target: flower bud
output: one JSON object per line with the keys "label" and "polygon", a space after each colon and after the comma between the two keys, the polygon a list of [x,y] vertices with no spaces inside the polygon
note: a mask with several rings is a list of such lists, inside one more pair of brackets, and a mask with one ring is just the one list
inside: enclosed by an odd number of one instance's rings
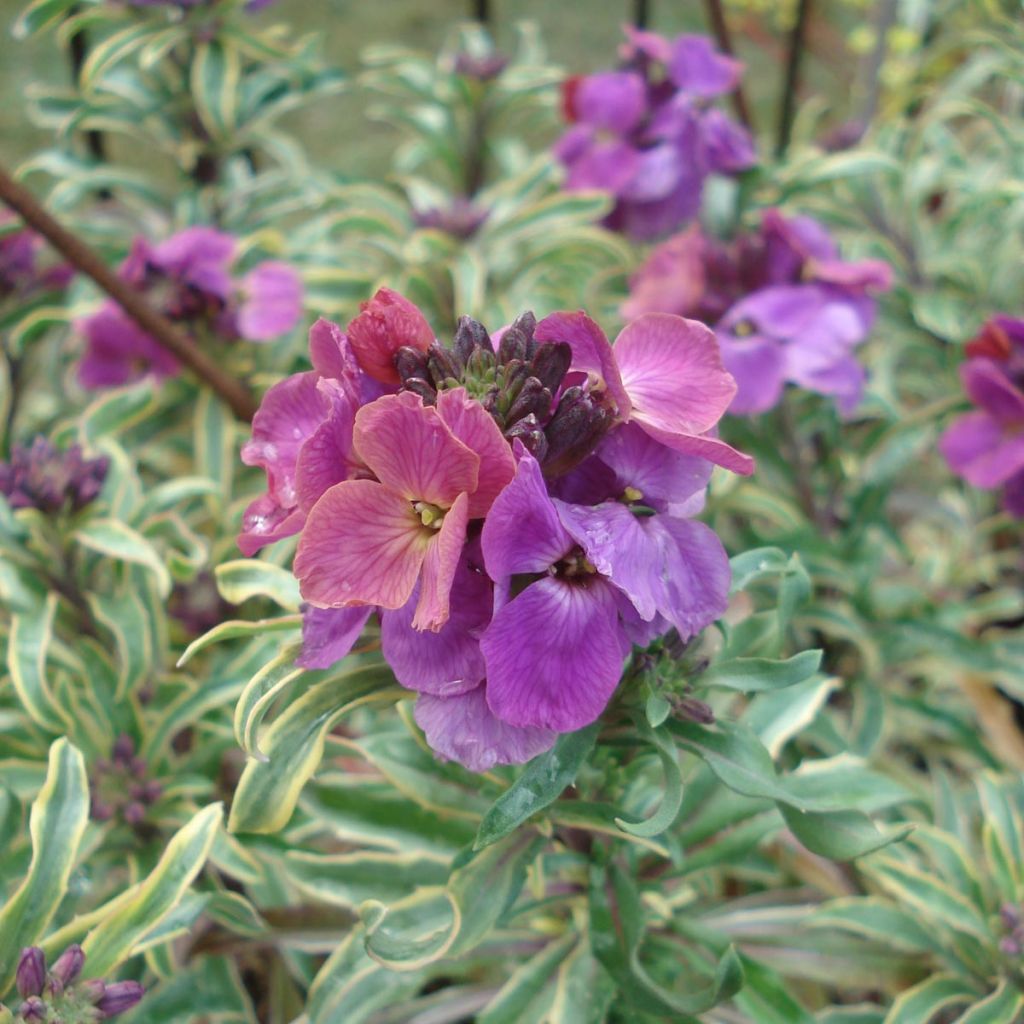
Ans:
{"label": "flower bud", "polygon": [[540,380],[552,393],[556,392],[570,366],[572,358],[572,348],[567,342],[545,342],[538,347],[531,364],[532,375]]}
{"label": "flower bud", "polygon": [[548,445],[546,436],[536,417],[531,414],[521,419],[506,431],[505,435],[511,443],[517,438],[538,462],[543,463],[547,454]]}
{"label": "flower bud", "polygon": [[551,478],[563,475],[578,464],[595,449],[598,443],[611,425],[611,416],[594,398],[577,385],[564,393],[552,418],[545,429],[548,446],[547,458],[543,467],[545,477]]}
{"label": "flower bud", "polygon": [[487,330],[481,323],[468,316],[463,316],[459,319],[453,342],[453,352],[455,356],[463,366],[467,366],[470,357],[476,349],[481,349],[486,352],[493,353],[493,346]]}
{"label": "flower bud", "polygon": [[705,702],[693,697],[681,697],[673,704],[676,715],[704,725],[709,725],[714,723],[716,719],[713,709]]}
{"label": "flower bud", "polygon": [[22,950],[16,972],[16,985],[19,995],[23,998],[41,995],[46,978],[46,963],[43,951],[37,947],[29,947]]}
{"label": "flower bud", "polygon": [[420,396],[426,405],[432,405],[436,404],[437,394],[436,388],[428,380],[420,378],[415,377],[407,379],[404,384],[404,390],[409,391]]}
{"label": "flower bud", "polygon": [[395,368],[404,384],[410,377],[427,378],[427,360],[424,352],[410,346],[401,346],[394,356]]}
{"label": "flower bud", "polygon": [[103,981],[99,979],[88,979],[76,985],[75,990],[76,995],[82,1001],[90,1005],[94,1005],[100,1001],[104,994],[107,987]]}
{"label": "flower bud", "polygon": [[544,421],[550,416],[552,396],[550,390],[546,387],[535,377],[530,376],[526,379],[522,386],[517,397],[510,407],[505,419],[507,424],[513,424],[525,416],[532,415],[539,421]]}
{"label": "flower bud", "polygon": [[145,993],[144,987],[138,981],[125,981],[106,985],[104,993],[96,1004],[96,1008],[107,1018],[112,1018],[132,1008],[142,999]]}
{"label": "flower bud", "polygon": [[458,383],[462,375],[462,368],[449,350],[436,343],[430,347],[427,353],[427,365],[430,377],[438,389]]}
{"label": "flower bud", "polygon": [[531,358],[536,349],[536,344],[533,337],[537,322],[533,313],[528,311],[516,318],[502,336],[498,352],[498,363],[505,364],[515,359],[524,361]]}
{"label": "flower bud", "polygon": [[27,1024],[36,1024],[36,1022],[45,1022],[47,1019],[47,1008],[45,1003],[37,996],[31,996],[21,1004],[18,1010],[18,1017]]}
{"label": "flower bud", "polygon": [[134,755],[135,751],[135,745],[133,740],[129,735],[122,733],[117,738],[114,743],[112,750],[112,757],[114,761],[125,763],[129,762]]}
{"label": "flower bud", "polygon": [[51,977],[57,980],[66,988],[79,976],[85,961],[85,955],[80,945],[74,944],[66,948],[51,969]]}

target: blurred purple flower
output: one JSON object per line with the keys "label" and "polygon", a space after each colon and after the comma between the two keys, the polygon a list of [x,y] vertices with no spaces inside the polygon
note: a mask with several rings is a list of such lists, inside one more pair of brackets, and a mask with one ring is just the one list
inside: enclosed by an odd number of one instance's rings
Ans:
{"label": "blurred purple flower", "polygon": [[62,451],[40,435],[28,446],[14,445],[9,462],[0,462],[0,491],[13,508],[35,508],[51,514],[67,510],[78,512],[91,502],[99,495],[109,467],[109,460],[105,457],[86,459],[80,446],[75,444]]}
{"label": "blurred purple flower", "polygon": [[40,258],[45,246],[43,238],[30,229],[16,226],[18,222],[16,216],[4,209],[0,209],[0,300],[10,297],[25,298],[39,292],[66,288],[74,273],[73,268],[65,264],[48,264]]}
{"label": "blurred purple flower", "polygon": [[563,110],[571,126],[555,145],[555,155],[567,168],[566,188],[572,191],[588,189],[606,190],[614,195],[617,203],[605,222],[611,228],[643,241],[675,230],[699,211],[703,181],[711,173],[733,174],[747,169],[757,161],[751,135],[719,110],[709,107],[710,101],[734,88],[742,67],[735,60],[717,52],[706,37],[685,34],[672,41],[648,32],[626,29],[628,41],[623,51],[623,69],[567,79],[563,91]]}

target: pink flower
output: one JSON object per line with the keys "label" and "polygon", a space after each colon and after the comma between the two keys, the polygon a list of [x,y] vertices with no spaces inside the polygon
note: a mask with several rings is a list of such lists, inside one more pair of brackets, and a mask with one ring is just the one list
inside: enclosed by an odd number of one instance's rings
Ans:
{"label": "pink flower", "polygon": [[330,488],[312,508],[303,531],[293,567],[305,599],[315,607],[334,608],[374,605],[388,610],[403,607],[419,583],[419,597],[412,623],[415,629],[440,630],[449,617],[449,596],[465,542],[468,521],[483,517],[515,472],[511,450],[490,415],[461,388],[439,393],[436,407],[425,406],[420,396],[407,392],[385,396],[360,409],[355,418],[352,448],[377,479],[344,481]]}
{"label": "pink flower", "polygon": [[703,324],[671,314],[648,313],[627,324],[612,347],[601,328],[583,312],[551,314],[537,325],[536,341],[566,341],[573,349],[572,369],[588,373],[597,388],[603,388],[619,422],[634,423],[659,442],[683,454],[699,456],[742,475],[753,473],[754,461],[711,434],[736,392],[735,380],[723,367],[714,333]]}
{"label": "pink flower", "polygon": [[361,304],[361,313],[347,326],[347,336],[361,368],[370,376],[381,383],[397,386],[402,382],[394,364],[394,356],[401,347],[410,347],[425,352],[435,340],[431,328],[418,308],[402,295],[388,288],[380,288],[370,301]]}

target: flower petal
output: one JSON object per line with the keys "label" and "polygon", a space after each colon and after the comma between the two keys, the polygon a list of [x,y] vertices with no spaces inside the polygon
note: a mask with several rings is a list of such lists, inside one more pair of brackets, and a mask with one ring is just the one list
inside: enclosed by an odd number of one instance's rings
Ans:
{"label": "flower petal", "polygon": [[614,592],[604,581],[594,577],[585,584],[568,584],[549,577],[534,582],[499,611],[480,641],[488,671],[487,700],[492,712],[508,724],[550,729],[559,732],[574,731],[592,722],[601,714],[618,685],[628,644],[619,621]]}
{"label": "flower petal", "polygon": [[736,391],[736,383],[722,365],[718,345],[713,332],[702,323],[669,314],[652,313],[641,316],[625,327],[614,343],[614,354],[633,407],[631,418],[662,430],[682,434],[701,434],[712,428],[724,413]]}
{"label": "flower petal", "polygon": [[359,410],[355,418],[354,443],[356,452],[383,484],[410,500],[421,500],[446,508],[451,506],[460,493],[473,493],[477,488],[480,458],[456,437],[443,421],[435,408],[424,406],[422,399],[410,391],[384,396]]}
{"label": "flower petal", "polygon": [[718,438],[708,435],[684,435],[661,430],[646,423],[640,422],[642,429],[654,439],[680,453],[704,459],[740,475],[749,475],[754,472],[755,462],[753,458],[737,450]]}
{"label": "flower petal", "polygon": [[314,432],[300,447],[296,461],[294,477],[296,502],[307,513],[329,487],[344,480],[353,478],[363,467],[355,455],[352,444],[355,406],[347,391],[336,380],[320,378],[317,389],[326,397],[330,411]]}
{"label": "flower petal", "polygon": [[295,665],[310,669],[324,669],[329,668],[347,656],[358,639],[374,608],[368,607],[334,608],[326,609],[307,607],[303,610],[302,637],[302,649]]}
{"label": "flower petal", "polygon": [[785,359],[782,344],[772,338],[758,335],[739,337],[723,332],[719,334],[721,356],[724,365],[732,375],[737,385],[737,391],[728,411],[730,415],[752,415],[762,413],[775,406],[781,398],[785,383]]}
{"label": "flower petal", "polygon": [[502,582],[514,574],[544,572],[572,548],[572,539],[561,523],[550,498],[538,462],[524,450],[520,455],[515,477],[496,499],[484,523],[482,534],[482,549],[488,575],[496,582]]}
{"label": "flower petal", "polygon": [[229,270],[236,249],[236,241],[232,236],[205,226],[194,226],[179,232],[154,247],[149,255],[149,261],[166,273],[199,290],[226,300],[232,291],[232,282]]}
{"label": "flower petal", "polygon": [[580,80],[573,97],[573,109],[577,120],[590,125],[594,128],[621,136],[626,136],[636,127],[645,113],[646,103],[646,88],[642,76],[632,71],[613,71],[590,75]]}
{"label": "flower petal", "polygon": [[436,409],[438,414],[456,438],[479,456],[480,462],[476,489],[470,494],[469,515],[471,519],[482,518],[490,508],[497,496],[513,478],[516,468],[511,447],[492,418],[480,403],[469,398],[463,387],[439,392]]}
{"label": "flower petal", "polygon": [[423,563],[420,595],[413,620],[414,629],[438,631],[448,621],[450,594],[454,577],[465,544],[468,519],[468,494],[459,495],[444,517],[441,527],[430,540]]}
{"label": "flower petal", "polygon": [[392,360],[400,347],[407,346],[425,351],[434,340],[433,333],[421,311],[408,299],[388,288],[380,288],[371,299],[361,305],[361,313],[348,324],[346,335],[361,368],[374,379],[386,384],[397,385],[401,382]]}
{"label": "flower petal", "polygon": [[940,438],[938,447],[952,470],[977,488],[991,488],[1001,485],[1024,468],[1024,435],[1018,434],[1005,435],[1001,426],[986,412],[972,412],[956,419]]}
{"label": "flower petal", "polygon": [[473,772],[485,772],[497,764],[521,764],[549,749],[555,742],[556,734],[548,730],[510,725],[495,716],[488,706],[483,685],[469,692],[448,697],[421,695],[415,705],[414,716],[432,749],[443,758],[456,761]]}
{"label": "flower petal", "polygon": [[743,70],[742,63],[716,50],[708,37],[696,34],[682,34],[673,41],[667,69],[672,82],[680,89],[697,96],[711,97],[731,91],[738,82]]}
{"label": "flower petal", "polygon": [[1009,378],[1003,368],[991,359],[972,359],[961,365],[960,374],[965,390],[973,403],[985,411],[1001,424],[1015,426],[1024,423],[1024,394]]}
{"label": "flower petal", "polygon": [[408,501],[375,481],[357,480],[336,484],[323,495],[310,512],[296,554],[293,568],[305,600],[318,607],[346,607],[369,604],[389,608],[400,608],[409,598],[419,576],[433,532],[423,527]]}
{"label": "flower petal", "polygon": [[534,337],[537,343],[559,341],[567,342],[572,348],[572,369],[596,374],[604,383],[618,411],[619,417],[627,418],[630,410],[630,398],[622,384],[620,373],[612,347],[599,325],[582,311],[574,312],[554,312],[541,320],[537,325]]}
{"label": "flower petal", "polygon": [[303,289],[299,275],[290,265],[276,261],[264,261],[243,277],[242,287],[245,298],[238,310],[237,329],[241,337],[254,341],[268,341],[287,333],[297,324],[302,315]]}
{"label": "flower petal", "polygon": [[239,549],[247,557],[251,557],[264,546],[298,533],[302,528],[306,517],[303,511],[293,507],[285,507],[270,493],[266,493],[251,502],[242,517],[242,530],[236,540]]}

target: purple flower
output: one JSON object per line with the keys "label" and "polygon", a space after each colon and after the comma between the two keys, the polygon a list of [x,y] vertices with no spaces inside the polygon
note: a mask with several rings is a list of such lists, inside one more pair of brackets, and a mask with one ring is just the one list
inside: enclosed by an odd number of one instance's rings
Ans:
{"label": "purple flower", "polygon": [[[198,226],[183,230],[156,245],[137,237],[118,274],[146,295],[167,318],[183,326],[231,341],[241,338],[253,341],[268,341],[289,332],[302,316],[302,284],[295,270],[275,260],[261,263],[239,279],[234,273],[238,242],[231,236],[210,227]],[[180,370],[179,364],[160,344],[139,328],[115,302],[107,301],[98,312],[77,324],[87,343],[77,372],[83,387],[96,388],[128,383],[148,375],[170,377]]]}
{"label": "purple flower", "polygon": [[432,207],[416,213],[414,219],[419,227],[440,230],[456,238],[465,240],[474,236],[489,216],[489,211],[463,196],[458,196],[446,207]]}
{"label": "purple flower", "polygon": [[48,265],[40,262],[40,255],[45,246],[44,238],[27,228],[16,228],[17,220],[9,211],[0,209],[0,300],[9,297],[25,298],[40,291],[64,289],[74,274],[73,268],[65,264]]}
{"label": "purple flower", "polygon": [[0,492],[14,509],[30,507],[52,514],[67,510],[78,512],[98,497],[109,467],[109,460],[105,457],[86,459],[80,446],[74,444],[62,452],[40,435],[29,447],[14,445],[9,462],[0,462]]}
{"label": "purple flower", "polygon": [[704,179],[711,173],[737,173],[756,163],[756,153],[748,131],[708,104],[716,97],[735,88],[742,66],[714,50],[708,38],[688,34],[671,41],[651,33],[627,29],[628,42],[623,50],[624,68],[565,81],[562,107],[571,126],[555,146],[555,155],[567,168],[567,190],[598,189],[613,193],[617,204],[606,220],[608,226],[638,239],[651,239],[675,229],[698,212]]}
{"label": "purple flower", "polygon": [[939,447],[951,469],[973,486],[985,489],[1003,487],[1003,506],[1015,517],[1024,518],[1024,368],[1024,321],[1001,315],[988,321],[980,334],[966,348],[971,357],[960,369],[964,388],[977,410],[957,418],[940,438]]}

